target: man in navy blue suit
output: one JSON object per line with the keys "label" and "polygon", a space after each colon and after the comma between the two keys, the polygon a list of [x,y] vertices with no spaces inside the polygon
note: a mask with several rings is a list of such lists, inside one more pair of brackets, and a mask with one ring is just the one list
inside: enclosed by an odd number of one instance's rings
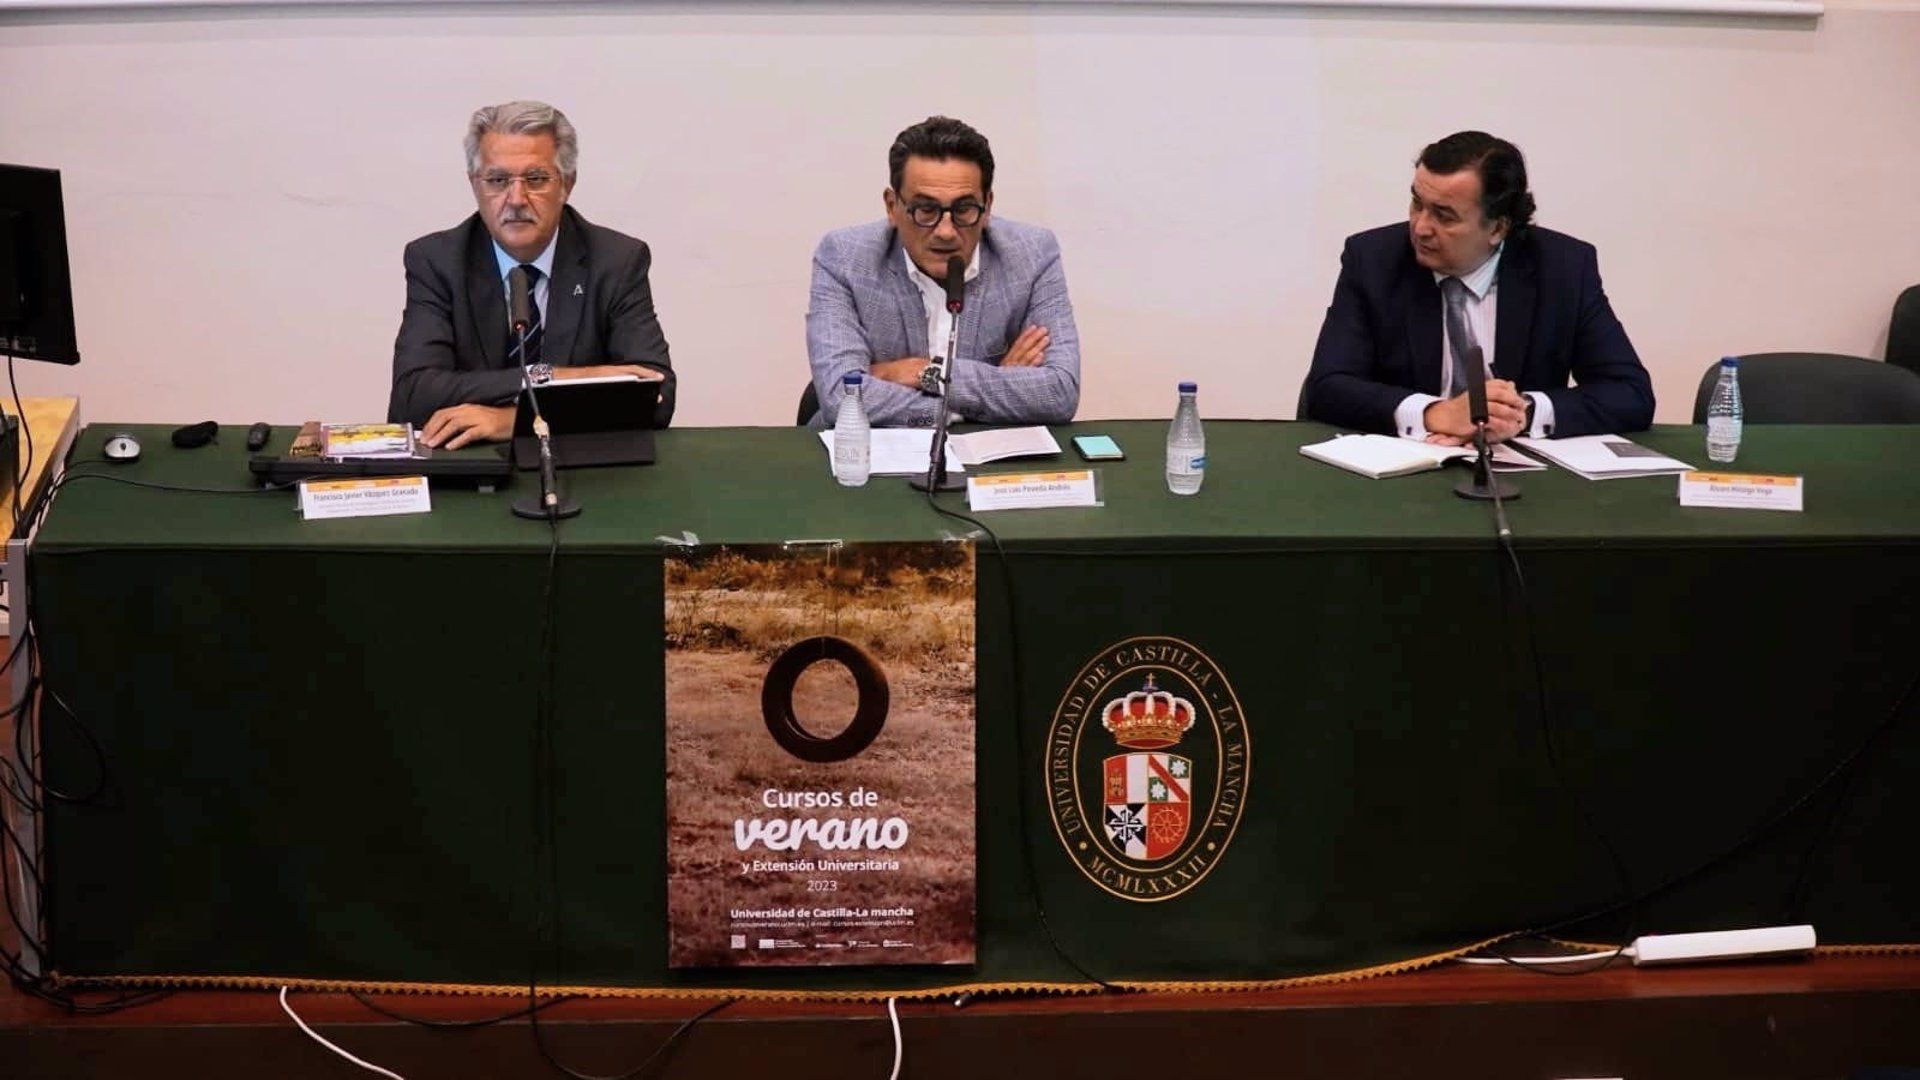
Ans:
{"label": "man in navy blue suit", "polygon": [[1344,427],[1458,445],[1473,434],[1465,394],[1465,362],[1477,347],[1486,366],[1490,440],[1640,431],[1651,423],[1655,405],[1650,379],[1604,293],[1593,245],[1531,224],[1535,205],[1519,148],[1481,131],[1450,135],[1422,150],[1413,177],[1409,222],[1373,229],[1347,238],[1334,295],[1321,330],[1301,400],[1305,417]]}

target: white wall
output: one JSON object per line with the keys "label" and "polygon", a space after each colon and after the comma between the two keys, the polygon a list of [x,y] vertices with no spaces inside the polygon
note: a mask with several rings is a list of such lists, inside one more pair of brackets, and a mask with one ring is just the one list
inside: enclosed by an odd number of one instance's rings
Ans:
{"label": "white wall", "polygon": [[1086,351],[1082,417],[1166,416],[1176,378],[1199,378],[1207,416],[1290,417],[1347,233],[1401,216],[1412,155],[1432,137],[1473,125],[1510,137],[1530,155],[1542,223],[1596,242],[1612,300],[1655,377],[1662,421],[1685,421],[1698,372],[1722,353],[1793,347],[1881,356],[1892,298],[1920,278],[1920,5],[1851,0],[1816,21],[1609,16],[883,4],[674,4],[358,9],[0,16],[0,159],[64,170],[83,365],[20,365],[23,393],[81,393],[89,419],[131,421],[361,419],[383,414],[406,239],[453,224],[472,209],[458,142],[473,106],[525,95],[559,103],[582,130],[582,177],[572,202],[592,219],[644,237],[655,247],[655,293],[682,382],[679,424],[786,424],[806,374],[802,328],[810,249],[826,228],[878,216],[886,147],[899,127],[938,110],[968,119],[994,140],[999,214],[1051,225],[1061,236]]}

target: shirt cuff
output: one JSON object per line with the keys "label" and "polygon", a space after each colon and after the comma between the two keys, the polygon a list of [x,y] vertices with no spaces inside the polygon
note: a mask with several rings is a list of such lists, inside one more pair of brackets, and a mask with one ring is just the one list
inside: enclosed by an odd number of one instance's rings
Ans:
{"label": "shirt cuff", "polygon": [[1551,399],[1545,392],[1531,391],[1526,394],[1536,403],[1533,415],[1533,423],[1526,433],[1530,438],[1552,438],[1555,421],[1554,405]]}
{"label": "shirt cuff", "polygon": [[1423,440],[1430,434],[1424,423],[1424,411],[1430,405],[1443,399],[1433,395],[1415,393],[1409,395],[1397,406],[1394,414],[1396,434],[1400,437]]}

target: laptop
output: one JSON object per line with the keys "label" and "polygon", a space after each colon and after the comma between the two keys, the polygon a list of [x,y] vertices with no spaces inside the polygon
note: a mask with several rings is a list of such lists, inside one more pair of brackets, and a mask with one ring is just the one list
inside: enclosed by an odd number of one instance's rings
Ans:
{"label": "laptop", "polygon": [[[539,408],[549,426],[555,468],[653,464],[655,457],[653,427],[661,381],[622,375],[609,377],[555,380],[536,389]],[[515,466],[523,471],[538,468],[539,443],[533,432],[533,409],[526,389],[517,400],[512,455]]]}
{"label": "laptop", "polygon": [[437,451],[426,457],[333,459],[310,456],[296,457],[266,454],[254,454],[249,461],[249,470],[263,484],[286,485],[302,480],[424,475],[436,486],[472,487],[484,492],[493,491],[506,484],[511,475],[510,465],[495,447],[476,447],[459,451]]}

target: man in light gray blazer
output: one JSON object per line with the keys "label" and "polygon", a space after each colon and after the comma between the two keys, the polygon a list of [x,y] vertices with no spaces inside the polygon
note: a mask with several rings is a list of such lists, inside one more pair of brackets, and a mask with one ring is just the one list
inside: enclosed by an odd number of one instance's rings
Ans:
{"label": "man in light gray blazer", "polygon": [[[890,187],[882,194],[887,220],[833,231],[815,249],[806,331],[813,383],[821,407],[810,426],[830,427],[840,404],[843,375],[857,370],[868,375],[863,392],[869,419],[876,426],[932,426],[944,391],[957,419],[1004,424],[1065,423],[1076,413],[1079,393],[1079,345],[1056,238],[1049,230],[991,217],[993,160],[987,139],[961,121],[937,116],[903,130],[889,151]],[[963,309],[953,358],[945,357],[952,317],[946,309],[942,284],[952,257],[966,265]]]}

